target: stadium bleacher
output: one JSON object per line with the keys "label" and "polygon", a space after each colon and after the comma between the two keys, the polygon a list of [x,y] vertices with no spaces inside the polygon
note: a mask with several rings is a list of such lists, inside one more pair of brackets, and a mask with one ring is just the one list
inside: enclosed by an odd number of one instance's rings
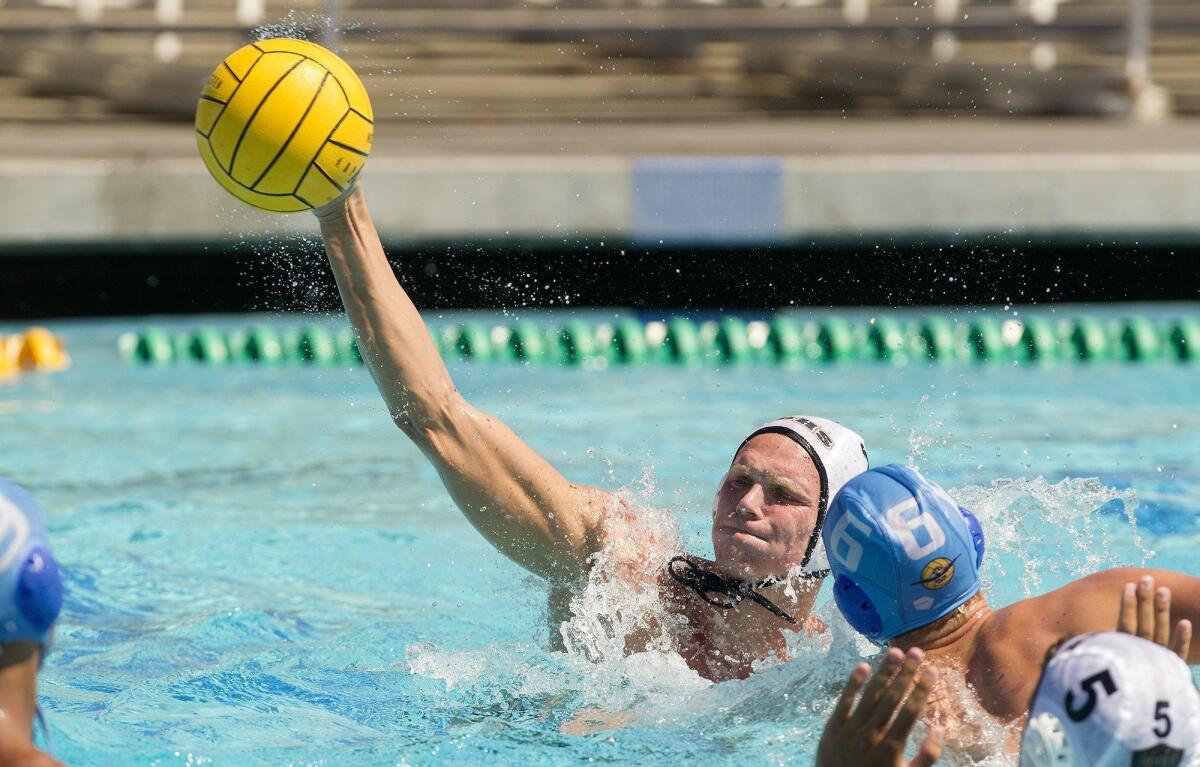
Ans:
{"label": "stadium bleacher", "polygon": [[[1123,115],[1135,112],[1149,85],[1129,73],[1130,0],[674,0],[528,0],[354,0],[290,3],[268,0],[0,0],[0,120],[41,121],[112,120],[145,117],[190,121],[200,85],[219,58],[256,36],[296,33],[331,44],[365,77],[379,120],[482,123],[533,120],[658,121],[833,114]],[[1200,114],[1200,4],[1192,0],[1160,0],[1154,4],[1149,78],[1160,101],[1179,114]]]}

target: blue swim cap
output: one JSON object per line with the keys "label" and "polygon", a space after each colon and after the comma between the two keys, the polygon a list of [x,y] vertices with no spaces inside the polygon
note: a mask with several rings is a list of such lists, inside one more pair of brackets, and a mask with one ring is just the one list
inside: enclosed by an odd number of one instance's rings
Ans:
{"label": "blue swim cap", "polygon": [[17,640],[31,641],[41,645],[43,659],[48,651],[52,627],[59,614],[63,599],[63,587],[58,567],[50,552],[47,533],[41,513],[32,496],[23,488],[8,480],[0,479],[0,644]]}
{"label": "blue swim cap", "polygon": [[867,471],[850,480],[835,498],[828,511],[822,536],[834,578],[834,599],[847,621],[864,636],[881,643],[940,619],[967,601],[979,588],[979,570],[984,554],[984,537],[978,521],[937,486],[910,468],[894,464]]}

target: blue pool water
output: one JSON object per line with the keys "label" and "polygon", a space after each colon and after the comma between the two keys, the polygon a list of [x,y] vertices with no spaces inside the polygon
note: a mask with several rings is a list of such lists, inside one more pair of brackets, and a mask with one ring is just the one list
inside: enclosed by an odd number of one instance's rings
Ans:
{"label": "blue pool water", "polygon": [[[66,339],[76,364],[69,372],[0,383],[1,471],[32,488],[48,513],[54,548],[67,574],[68,597],[55,648],[42,675],[43,698],[58,754],[69,763],[95,765],[542,765],[606,764],[808,765],[836,685],[867,647],[851,638],[823,592],[820,611],[834,623],[833,646],[798,644],[795,660],[742,681],[710,686],[669,655],[584,658],[547,650],[543,585],[491,550],[455,510],[432,469],[389,422],[367,372],[360,368],[132,368],[116,357],[115,338],[144,320],[52,324]],[[1038,593],[1102,566],[1145,563],[1195,573],[1200,529],[1200,373],[1181,366],[848,366],[807,371],[644,368],[588,371],[457,364],[453,375],[468,398],[502,418],[575,481],[626,489],[677,529],[684,547],[707,554],[710,500],[732,450],[753,425],[784,413],[816,411],[853,425],[866,436],[873,462],[913,461],[974,507],[991,536],[986,581],[994,605]],[[628,713],[625,727],[587,736],[562,735],[561,726],[582,709]],[[184,329],[200,323],[190,318],[160,324]],[[217,320],[233,327],[251,323],[243,317]]]}

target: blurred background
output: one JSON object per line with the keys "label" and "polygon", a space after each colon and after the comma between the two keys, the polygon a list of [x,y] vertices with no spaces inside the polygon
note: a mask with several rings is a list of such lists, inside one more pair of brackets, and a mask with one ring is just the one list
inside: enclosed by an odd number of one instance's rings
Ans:
{"label": "blurred background", "polygon": [[284,3],[273,0],[0,0],[0,317],[15,318],[338,307],[308,215],[261,215],[228,196],[208,176],[196,153],[192,117],[201,84],[223,56],[255,38],[290,34],[323,43],[345,57],[367,83],[376,114],[375,147],[363,175],[376,220],[405,283],[423,307],[598,306],[759,309],[796,305],[992,304],[1196,299],[1200,284],[1194,249],[1200,240],[1200,2],[1181,0],[353,0]]}

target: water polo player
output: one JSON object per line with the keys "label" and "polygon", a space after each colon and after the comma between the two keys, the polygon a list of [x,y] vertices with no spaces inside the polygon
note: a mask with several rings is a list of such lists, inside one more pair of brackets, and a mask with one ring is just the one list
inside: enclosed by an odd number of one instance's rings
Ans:
{"label": "water polo player", "polygon": [[[992,611],[980,590],[979,570],[984,554],[984,539],[976,521],[939,487],[907,467],[891,465],[869,471],[849,481],[830,505],[822,534],[834,577],[834,595],[840,611],[856,630],[878,643],[901,648],[919,647],[925,651],[926,661],[939,669],[942,679],[930,703],[928,720],[946,725],[950,744],[966,750],[994,750],[996,741],[978,742],[989,725],[1019,722],[1028,709],[1047,650],[1064,637],[1111,629],[1125,583],[1150,576],[1171,590],[1179,614],[1193,626],[1200,618],[1200,579],[1171,571],[1124,568],[1107,570],[1073,582],[1051,593]],[[1189,661],[1198,663],[1200,654],[1192,650]],[[1015,751],[1017,741],[1014,736],[1006,746]]]}
{"label": "water polo player", "polygon": [[[502,423],[472,407],[457,391],[423,321],[389,266],[362,192],[358,189],[316,212],[332,269],[361,351],[394,420],[437,469],[453,500],[479,532],[504,555],[550,582],[550,622],[555,628],[569,616],[569,602],[598,552],[605,548],[628,561],[628,570],[657,590],[665,607],[682,619],[669,622],[672,641],[692,668],[712,681],[748,675],[754,661],[785,653],[784,631],[813,627],[808,615],[825,568],[818,536],[827,504],[845,481],[868,467],[860,436],[830,420],[813,417],[786,418],[761,427],[739,447],[717,493],[712,530],[716,561],[679,556],[660,572],[646,572],[643,541],[626,528],[609,523],[614,515],[629,512],[608,492],[571,483]],[[630,545],[613,545],[613,536],[626,536]]]}
{"label": "water polo player", "polygon": [[[1117,632],[1102,632],[1065,638],[1048,650],[1021,739],[1020,767],[1197,767],[1200,763],[1200,694],[1184,661],[1190,645],[1190,630],[1170,632],[1170,589],[1137,588],[1132,582],[1125,589]],[[857,767],[930,767],[941,755],[941,727],[930,728],[912,761],[904,761],[909,738],[939,677],[937,669],[923,664],[924,652],[915,646],[903,652],[894,647],[887,652],[873,675],[863,662],[852,673],[827,722],[818,747],[816,767],[851,764]]]}
{"label": "water polo player", "polygon": [[1073,637],[1052,651],[1038,682],[1021,743],[1020,767],[1194,767],[1200,764],[1200,696],[1187,665],[1171,650],[1127,633],[1105,632]]}
{"label": "water polo player", "polygon": [[42,719],[37,704],[37,674],[50,647],[54,625],[62,605],[63,592],[59,570],[49,550],[47,533],[39,508],[30,494],[14,483],[0,478],[0,713],[0,765],[20,765],[28,767],[51,767],[59,763],[36,749],[33,740],[33,724]]}

